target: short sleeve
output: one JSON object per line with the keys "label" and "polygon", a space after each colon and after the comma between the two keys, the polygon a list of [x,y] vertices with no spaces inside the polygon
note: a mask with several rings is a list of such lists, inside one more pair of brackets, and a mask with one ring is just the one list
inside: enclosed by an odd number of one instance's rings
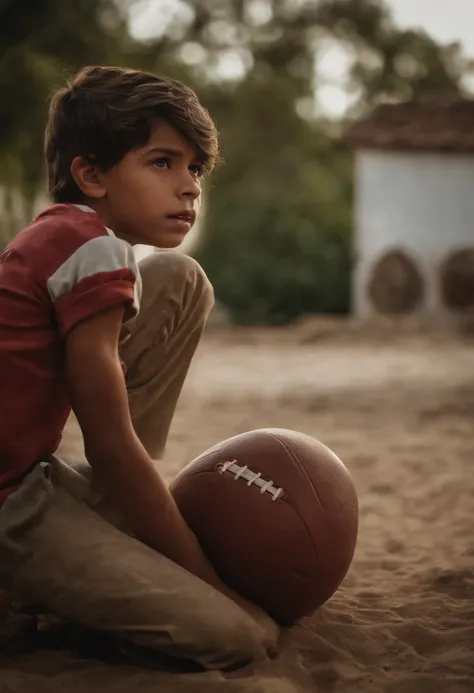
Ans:
{"label": "short sleeve", "polygon": [[122,304],[126,307],[124,323],[138,314],[142,288],[139,270],[132,248],[129,244],[113,235],[101,235],[86,241],[75,250],[55,271],[47,281],[47,289],[54,306],[61,336],[66,336],[73,327],[83,320],[103,310]]}

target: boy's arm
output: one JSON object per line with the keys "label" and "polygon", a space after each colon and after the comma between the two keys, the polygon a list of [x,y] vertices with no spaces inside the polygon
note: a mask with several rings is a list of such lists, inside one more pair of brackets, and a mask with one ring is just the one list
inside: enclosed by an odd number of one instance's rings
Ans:
{"label": "boy's arm", "polygon": [[278,633],[275,623],[265,612],[233,591],[221,580],[201,549],[196,537],[182,517],[169,491],[136,434],[131,420],[126,387],[118,351],[118,345],[124,310],[123,306],[106,310],[78,323],[69,333],[66,339],[66,370],[71,403],[82,431],[86,456],[101,484],[109,490],[119,509],[137,538],[213,586],[245,609],[264,629],[268,648],[274,647]]}
{"label": "boy's arm", "polygon": [[118,352],[118,342],[124,309],[121,305],[99,313],[77,324],[66,337],[66,370],[71,403],[82,431],[86,456],[99,480],[111,493],[119,509],[137,538],[193,573],[208,581],[212,570],[195,536],[186,524],[159,473],[134,431],[129,409],[127,392]]}

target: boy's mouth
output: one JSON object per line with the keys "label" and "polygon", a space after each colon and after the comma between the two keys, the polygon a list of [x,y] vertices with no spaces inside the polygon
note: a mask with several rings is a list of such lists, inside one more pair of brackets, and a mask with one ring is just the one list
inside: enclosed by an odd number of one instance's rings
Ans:
{"label": "boy's mouth", "polygon": [[168,218],[178,220],[188,224],[191,226],[193,225],[196,219],[196,212],[193,210],[185,210],[185,211],[172,215],[168,215]]}

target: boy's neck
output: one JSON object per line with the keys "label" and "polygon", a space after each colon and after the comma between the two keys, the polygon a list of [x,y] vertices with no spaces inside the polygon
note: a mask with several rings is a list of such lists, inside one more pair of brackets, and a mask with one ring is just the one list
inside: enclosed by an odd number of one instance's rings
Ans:
{"label": "boy's neck", "polygon": [[84,201],[80,203],[74,203],[75,206],[85,212],[96,213],[100,217],[106,228],[109,233],[114,236],[118,236],[115,232],[103,217],[99,210],[95,209],[92,205],[87,202],[89,201]]}

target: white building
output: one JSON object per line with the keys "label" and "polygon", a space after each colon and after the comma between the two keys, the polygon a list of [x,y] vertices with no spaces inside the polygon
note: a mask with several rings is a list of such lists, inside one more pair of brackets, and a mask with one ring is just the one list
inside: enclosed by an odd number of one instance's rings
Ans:
{"label": "white building", "polygon": [[355,214],[353,296],[353,311],[356,318],[366,319],[382,315],[392,317],[407,316],[425,318],[431,322],[456,321],[474,313],[474,100],[461,100],[443,104],[414,102],[380,106],[366,119],[352,126],[343,139],[355,149]]}

